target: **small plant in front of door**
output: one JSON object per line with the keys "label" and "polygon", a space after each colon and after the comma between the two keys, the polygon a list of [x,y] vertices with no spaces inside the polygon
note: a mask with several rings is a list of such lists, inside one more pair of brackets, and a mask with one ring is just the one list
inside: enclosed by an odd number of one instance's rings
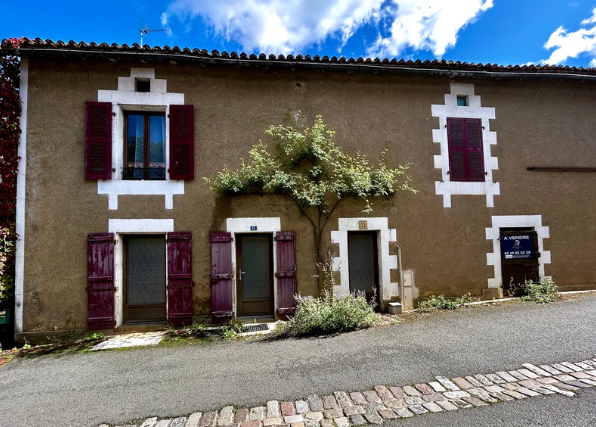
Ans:
{"label": "small plant in front of door", "polygon": [[243,322],[236,318],[233,318],[227,323],[222,327],[222,332],[225,339],[233,339],[237,338],[239,334],[243,332],[244,324]]}
{"label": "small plant in front of door", "polygon": [[524,301],[532,301],[538,303],[550,303],[556,301],[558,298],[558,287],[550,278],[543,278],[538,282],[534,282],[530,280],[521,286],[525,294],[520,298]]}

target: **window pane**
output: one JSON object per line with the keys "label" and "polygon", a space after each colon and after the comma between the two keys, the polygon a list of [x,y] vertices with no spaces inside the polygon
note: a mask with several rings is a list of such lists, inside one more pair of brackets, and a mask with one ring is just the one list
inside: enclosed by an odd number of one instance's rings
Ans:
{"label": "window pane", "polygon": [[150,163],[148,167],[152,168],[150,174],[150,178],[160,178],[164,177],[165,169],[165,116],[149,116],[149,159]]}
{"label": "window pane", "polygon": [[139,169],[130,174],[135,178],[143,178],[144,156],[144,149],[143,145],[144,137],[144,121],[142,115],[127,115],[127,168]]}

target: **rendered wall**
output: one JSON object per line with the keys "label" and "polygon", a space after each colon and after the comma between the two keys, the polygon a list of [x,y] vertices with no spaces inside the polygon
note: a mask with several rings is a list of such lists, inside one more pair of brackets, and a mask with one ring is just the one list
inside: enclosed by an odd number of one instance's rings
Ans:
{"label": "rendered wall", "polygon": [[[485,229],[492,226],[493,215],[542,215],[542,224],[551,230],[543,245],[551,254],[552,264],[547,264],[544,272],[562,286],[593,287],[596,282],[596,225],[594,221],[596,174],[529,172],[527,166],[596,166],[595,83],[471,79],[375,74],[194,65],[83,60],[54,60],[32,57],[29,61],[25,258],[23,332],[36,332],[85,328],[87,311],[86,274],[86,234],[107,231],[109,219],[174,219],[174,231],[193,231],[194,308],[196,316],[210,313],[209,231],[224,231],[227,217],[281,217],[281,229],[296,231],[299,293],[308,295],[317,291],[314,247],[310,225],[301,218],[296,208],[278,197],[246,196],[232,199],[214,196],[201,177],[214,175],[223,165],[237,166],[252,144],[267,137],[262,133],[269,125],[287,123],[309,124],[321,113],[330,129],[335,130],[337,143],[353,153],[359,149],[375,161],[384,148],[389,148],[393,164],[411,162],[412,185],[419,194],[401,193],[390,199],[374,200],[372,217],[387,217],[389,228],[396,229],[397,241],[402,248],[404,269],[414,273],[413,298],[434,294],[459,295],[469,292],[479,296],[495,274],[485,255],[493,251],[493,243],[486,239]],[[118,77],[128,77],[132,68],[155,68],[155,78],[167,80],[167,92],[184,94],[184,103],[195,105],[195,180],[184,183],[184,195],[173,195],[173,210],[165,207],[164,196],[119,196],[117,210],[108,210],[108,195],[98,195],[98,182],[84,180],[84,102],[98,99],[98,90],[118,90]],[[444,208],[443,197],[435,193],[435,181],[441,181],[441,170],[434,167],[434,156],[440,154],[439,144],[433,143],[433,130],[439,127],[439,119],[432,116],[431,104],[443,104],[452,82],[473,84],[475,94],[481,96],[483,106],[494,107],[496,115],[489,128],[497,134],[497,144],[491,147],[491,155],[497,157],[499,168],[493,171],[493,181],[500,184],[500,195],[494,196],[494,207],[487,207],[486,196],[453,195],[450,208]],[[326,234],[325,247],[331,244],[331,230],[338,230],[338,218],[363,217],[362,204],[346,203],[337,211]]]}

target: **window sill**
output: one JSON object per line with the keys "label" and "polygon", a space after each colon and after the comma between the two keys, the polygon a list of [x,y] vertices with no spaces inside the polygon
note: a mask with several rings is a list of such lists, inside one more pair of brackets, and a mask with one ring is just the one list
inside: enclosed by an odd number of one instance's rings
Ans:
{"label": "window sill", "polygon": [[98,181],[98,194],[107,194],[109,202],[109,210],[118,210],[118,196],[123,195],[161,195],[165,196],[165,209],[173,209],[173,194],[184,194],[184,181],[170,180],[163,179],[161,180],[151,180],[133,179],[117,180]]}

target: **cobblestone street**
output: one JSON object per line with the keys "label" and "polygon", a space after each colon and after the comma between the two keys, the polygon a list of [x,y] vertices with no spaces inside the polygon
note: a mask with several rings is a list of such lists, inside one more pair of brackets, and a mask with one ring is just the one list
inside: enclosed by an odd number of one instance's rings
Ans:
{"label": "cobblestone street", "polygon": [[[149,418],[138,424],[126,424],[126,427],[321,427],[345,427],[368,424],[381,424],[386,421],[484,406],[503,402],[558,394],[573,398],[583,389],[596,386],[596,358],[575,362],[563,362],[537,366],[530,363],[523,363],[520,369],[450,378],[438,376],[432,381],[410,385],[395,386],[377,385],[374,389],[355,392],[336,391],[330,396],[309,395],[305,400],[285,401],[270,400],[261,406],[237,409],[233,406],[226,406],[218,411],[196,412],[186,417],[159,419],[155,417]],[[110,427],[107,423],[99,427]]]}

